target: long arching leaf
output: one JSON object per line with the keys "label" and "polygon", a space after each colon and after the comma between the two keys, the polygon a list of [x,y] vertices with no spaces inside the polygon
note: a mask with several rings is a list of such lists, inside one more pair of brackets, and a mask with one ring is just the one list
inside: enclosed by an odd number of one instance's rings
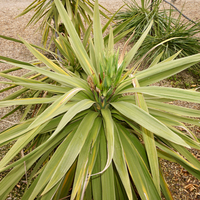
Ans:
{"label": "long arching leaf", "polygon": [[174,133],[168,128],[163,124],[149,114],[133,104],[124,102],[114,102],[110,104],[117,110],[125,116],[129,118],[148,130],[159,136],[164,138],[177,144],[190,148],[188,144],[182,139]]}
{"label": "long arching leaf", "polygon": [[82,43],[69,17],[60,0],[54,0],[55,4],[59,12],[61,18],[69,34],[70,38],[69,37],[72,46],[78,59],[87,75],[97,74],[95,69],[94,68]]}
{"label": "long arching leaf", "polygon": [[57,166],[54,170],[54,172],[48,184],[42,193],[43,194],[47,193],[65,174],[69,169],[75,160],[83,146],[85,142],[89,132],[91,129],[95,120],[98,115],[98,113],[94,112],[89,112],[84,118],[80,124],[73,138],[67,147],[65,152],[64,153],[64,154]]}

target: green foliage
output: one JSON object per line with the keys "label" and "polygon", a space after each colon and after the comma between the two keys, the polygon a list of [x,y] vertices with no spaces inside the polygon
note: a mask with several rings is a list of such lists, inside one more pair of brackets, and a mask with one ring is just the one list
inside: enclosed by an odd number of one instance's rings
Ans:
{"label": "green foliage", "polygon": [[196,36],[200,31],[199,24],[194,24],[189,21],[183,21],[180,14],[178,18],[173,18],[175,11],[171,9],[169,10],[161,10],[160,7],[161,0],[156,0],[151,4],[150,0],[141,1],[141,6],[134,0],[126,3],[127,7],[128,7],[125,11],[118,13],[115,19],[118,20],[118,24],[126,21],[134,16],[134,17],[124,30],[129,29],[134,26],[137,31],[135,35],[132,40],[133,42],[139,38],[144,30],[151,20],[154,20],[154,23],[139,52],[137,53],[140,58],[153,48],[148,57],[149,61],[151,61],[158,55],[162,54],[161,59],[163,60],[171,56],[180,51],[178,57],[183,57],[196,54],[200,52],[200,41]]}
{"label": "green foliage", "polygon": [[158,0],[154,1],[152,5],[150,0],[141,0],[140,4],[138,4],[135,0],[131,0],[129,3],[127,0],[125,4],[127,8],[123,11],[119,12],[114,19],[118,20],[118,24],[132,18],[132,19],[129,23],[124,30],[128,29],[132,27],[135,27],[136,32],[132,40],[137,39],[141,36],[143,32],[152,20],[153,20],[153,25],[150,30],[149,35],[153,35],[152,36],[156,34],[156,31],[164,32],[168,25],[166,16],[164,11],[159,10],[159,6],[162,0]]}
{"label": "green foliage", "polygon": [[[54,38],[55,30],[61,33],[67,34],[66,30],[64,27],[58,11],[53,0],[34,0],[18,17],[26,14],[31,11],[34,11],[34,13],[27,26],[40,22],[41,23],[40,27],[41,27],[43,33],[43,37],[42,38],[44,46],[46,46],[48,41],[49,31],[52,30],[52,34],[51,39],[53,39]],[[85,22],[89,25],[92,21],[91,19],[93,15],[93,9],[94,5],[89,1],[91,0],[61,0],[62,3],[68,13],[70,18],[74,25],[79,35],[82,33],[85,33]],[[51,25],[53,21],[54,25],[53,30],[50,25]],[[108,18],[105,14],[106,13],[101,12],[102,15]]]}
{"label": "green foliage", "polygon": [[[60,0],[55,0],[55,5],[68,33],[67,37],[73,54],[84,72],[85,76],[79,76],[68,70],[58,62],[54,62],[40,53],[30,44],[22,40],[26,46],[43,65],[37,66],[37,63],[23,62],[0,56],[1,62],[16,66],[11,70],[3,71],[0,75],[12,81],[3,83],[13,86],[22,85],[22,89],[0,101],[0,108],[12,105],[26,105],[28,110],[30,105],[39,105],[31,119],[22,121],[18,124],[6,130],[0,134],[0,146],[15,140],[12,147],[0,162],[0,171],[11,170],[8,174],[0,183],[0,196],[2,200],[6,198],[8,194],[25,173],[24,162],[30,173],[27,189],[21,200],[46,199],[61,199],[68,196],[72,199],[95,199],[161,199],[161,193],[168,199],[172,199],[169,189],[162,175],[162,171],[159,166],[159,157],[181,164],[191,174],[200,179],[200,163],[186,148],[193,148],[200,149],[199,140],[192,132],[188,130],[189,134],[179,131],[178,126],[185,127],[184,123],[200,126],[200,121],[196,118],[200,117],[200,111],[173,105],[166,103],[176,100],[200,103],[200,93],[193,90],[188,90],[151,86],[150,85],[165,78],[170,77],[200,61],[200,54],[174,60],[175,55],[162,62],[157,58],[153,61],[151,67],[142,71],[136,71],[140,62],[136,63],[131,69],[124,71],[131,62],[151,28],[152,21],[137,42],[128,53],[124,55],[125,48],[120,56],[114,49],[114,32],[111,27],[108,37],[103,38],[99,14],[98,1],[95,1],[93,21],[93,33],[89,37],[89,44],[86,49],[85,43],[79,37],[76,30]],[[31,142],[32,146],[24,157],[10,164],[10,162],[20,150],[26,147]],[[29,76],[17,77],[8,74],[9,71],[21,69],[22,68],[30,70]],[[30,98],[16,98],[27,90],[35,91]]]}

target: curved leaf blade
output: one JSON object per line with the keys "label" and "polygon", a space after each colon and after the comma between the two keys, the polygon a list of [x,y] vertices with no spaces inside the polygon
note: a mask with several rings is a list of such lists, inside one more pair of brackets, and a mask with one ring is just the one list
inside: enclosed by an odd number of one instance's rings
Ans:
{"label": "curved leaf blade", "polygon": [[103,118],[104,128],[104,132],[106,136],[107,142],[107,148],[108,152],[107,161],[105,166],[103,170],[102,171],[97,173],[98,174],[93,174],[93,176],[96,175],[104,173],[108,168],[110,165],[112,161],[114,153],[114,126],[113,121],[110,110],[108,109],[101,109],[101,111]]}
{"label": "curved leaf blade", "polygon": [[49,117],[50,115],[53,119],[54,115],[52,114],[56,113],[57,115],[56,111],[62,107],[77,93],[82,90],[84,90],[81,88],[77,88],[70,90],[70,91],[63,95],[59,98],[50,106],[41,114],[34,120],[28,128],[28,130],[30,130],[39,125],[40,125],[46,121]]}
{"label": "curved leaf blade", "polygon": [[75,197],[79,189],[80,190],[84,185],[84,180],[85,176],[88,176],[87,171],[88,166],[89,162],[89,155],[93,141],[95,141],[98,136],[100,130],[101,124],[102,123],[100,118],[97,118],[94,122],[94,124],[84,145],[79,155],[78,162],[77,164],[75,177],[72,190],[71,199],[75,199]]}
{"label": "curved leaf blade", "polygon": [[60,0],[56,0],[54,1],[59,13],[62,20],[69,34],[70,38],[70,42],[76,54],[76,55],[80,62],[84,70],[87,74],[88,75],[97,74],[93,66],[85,49],[75,29],[73,24],[70,19],[67,13]]}
{"label": "curved leaf blade", "polygon": [[186,101],[195,103],[199,103],[200,101],[200,93],[193,90],[188,90],[176,88],[167,87],[151,86],[147,86],[149,87],[132,88],[124,90],[121,92],[119,93],[132,93],[137,92],[147,94],[154,96],[161,97],[159,98],[164,98],[176,100]]}
{"label": "curved leaf blade", "polygon": [[131,188],[129,176],[127,169],[126,163],[125,160],[124,151],[120,140],[118,131],[116,125],[115,126],[115,132],[114,140],[115,138],[114,147],[115,151],[114,152],[113,160],[115,164],[115,165],[120,177],[123,184],[129,200],[132,200],[133,198]]}
{"label": "curved leaf blade", "polygon": [[84,100],[83,100],[79,102],[70,108],[67,113],[65,113],[56,129],[51,137],[54,137],[57,133],[63,129],[63,127],[67,125],[67,124],[74,116],[82,111],[89,109],[94,103],[93,101],[86,99]]}
{"label": "curved leaf blade", "polygon": [[161,200],[161,198],[154,184],[150,174],[145,164],[137,150],[134,146],[133,144],[123,132],[120,132],[120,137],[124,151],[125,156],[129,171],[136,187],[139,193],[142,200],[152,199]]}
{"label": "curved leaf blade", "polygon": [[98,115],[98,113],[94,112],[89,112],[84,118],[80,124],[74,136],[67,147],[65,152],[63,156],[55,169],[53,175],[52,175],[50,180],[43,192],[42,195],[46,193],[62,178],[69,169],[73,163],[80,152],[85,142],[89,132],[91,129],[93,125],[94,121]]}
{"label": "curved leaf blade", "polygon": [[153,117],[149,114],[141,109],[137,106],[133,104],[125,102],[114,102],[110,104],[117,110],[125,116],[136,122],[143,127],[157,135],[177,144],[190,148],[190,146],[181,138],[173,132],[163,124],[155,118]]}

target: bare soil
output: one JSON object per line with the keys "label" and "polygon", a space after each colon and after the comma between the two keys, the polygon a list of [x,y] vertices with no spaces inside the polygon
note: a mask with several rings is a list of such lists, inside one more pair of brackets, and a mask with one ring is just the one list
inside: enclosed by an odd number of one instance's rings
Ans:
{"label": "bare soil", "polygon": [[[7,1],[3,0],[0,0],[0,35],[3,35],[15,38],[21,37],[33,44],[40,45],[41,39],[41,32],[37,31],[39,24],[37,24],[33,27],[31,26],[25,29],[25,27],[31,17],[33,13],[29,13],[26,15],[19,18],[15,18],[19,13],[23,11],[33,0],[11,0]],[[200,181],[196,179],[180,166],[177,164],[171,163],[165,160],[161,160],[162,167],[164,174],[173,196],[175,200],[195,200],[200,199]],[[20,60],[26,61],[34,59],[30,52],[22,45],[9,41],[0,38],[0,48],[1,50],[0,55]],[[200,19],[200,0],[174,0],[174,5],[186,15],[186,16],[195,21]],[[20,118],[21,112],[16,112],[4,120],[0,122],[0,132],[18,122]],[[102,5],[112,12],[116,11],[119,7],[123,5],[123,0],[98,0]],[[25,184],[19,183],[14,189],[7,199],[20,199],[20,194],[23,190]],[[195,109],[200,109],[200,105],[178,102],[175,103],[182,106],[191,107]],[[9,95],[13,93],[16,89],[1,93],[0,94],[0,100]],[[182,81],[192,81],[190,74],[184,73],[182,76]],[[171,86],[174,81],[166,80],[159,83],[157,85]],[[9,108],[0,108],[0,118],[9,112]],[[0,159],[4,156],[9,146],[0,149]],[[11,67],[0,63],[0,72]],[[192,150],[193,154],[200,160],[200,151]],[[25,71],[21,70],[22,71],[12,74],[19,76],[23,75]],[[200,129],[193,127],[194,130],[200,138]],[[163,7],[169,8],[169,4],[163,3]],[[0,90],[6,86],[0,83]],[[123,43],[117,43],[118,47],[122,47]],[[6,79],[0,77],[0,82]],[[4,175],[5,174],[0,174],[0,180]],[[136,1],[140,3],[140,0]]]}

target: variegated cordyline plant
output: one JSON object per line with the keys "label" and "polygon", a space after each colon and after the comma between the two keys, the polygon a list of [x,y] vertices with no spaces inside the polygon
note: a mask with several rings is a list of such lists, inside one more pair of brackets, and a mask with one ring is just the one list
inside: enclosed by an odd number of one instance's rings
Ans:
{"label": "variegated cordyline plant", "polygon": [[[12,86],[21,85],[25,91],[30,88],[43,91],[43,95],[19,99],[14,99],[17,94],[0,102],[1,107],[13,105],[38,105],[38,109],[33,117],[18,124],[6,130],[0,134],[0,145],[15,141],[12,147],[0,162],[0,172],[12,168],[5,178],[0,183],[0,198],[3,200],[26,172],[26,170],[30,170],[30,175],[25,193],[21,199],[25,200],[42,199],[82,199],[93,200],[103,199],[107,200],[116,199],[140,199],[148,200],[161,199],[161,193],[168,199],[173,199],[163,175],[162,170],[159,165],[159,157],[181,164],[191,174],[200,179],[200,162],[187,150],[191,148],[200,149],[199,140],[183,123],[188,123],[199,126],[200,122],[197,118],[200,116],[200,111],[174,105],[168,103],[177,100],[200,103],[200,94],[193,90],[186,90],[173,88],[150,86],[154,83],[175,74],[200,61],[200,54],[175,60],[177,54],[162,62],[156,57],[148,69],[136,71],[142,61],[135,62],[129,69],[125,71],[151,28],[151,24],[127,54],[124,49],[119,57],[119,51],[115,52],[114,45],[113,32],[111,27],[107,45],[105,45],[102,34],[99,14],[98,1],[95,1],[93,21],[93,33],[94,37],[90,39],[89,48],[89,54],[85,49],[69,17],[60,0],[55,0],[55,4],[67,31],[70,44],[86,75],[86,78],[81,78],[45,57],[24,40],[24,43],[35,56],[45,64],[40,67],[29,63],[1,57],[2,62],[14,65],[18,68],[23,68],[44,76],[40,79],[24,77],[19,78],[9,75],[4,72],[0,74],[12,80]],[[32,147],[25,156],[10,164],[13,157],[30,143]],[[178,130],[180,126],[187,130],[187,134]],[[36,139],[44,137],[40,141]]]}

